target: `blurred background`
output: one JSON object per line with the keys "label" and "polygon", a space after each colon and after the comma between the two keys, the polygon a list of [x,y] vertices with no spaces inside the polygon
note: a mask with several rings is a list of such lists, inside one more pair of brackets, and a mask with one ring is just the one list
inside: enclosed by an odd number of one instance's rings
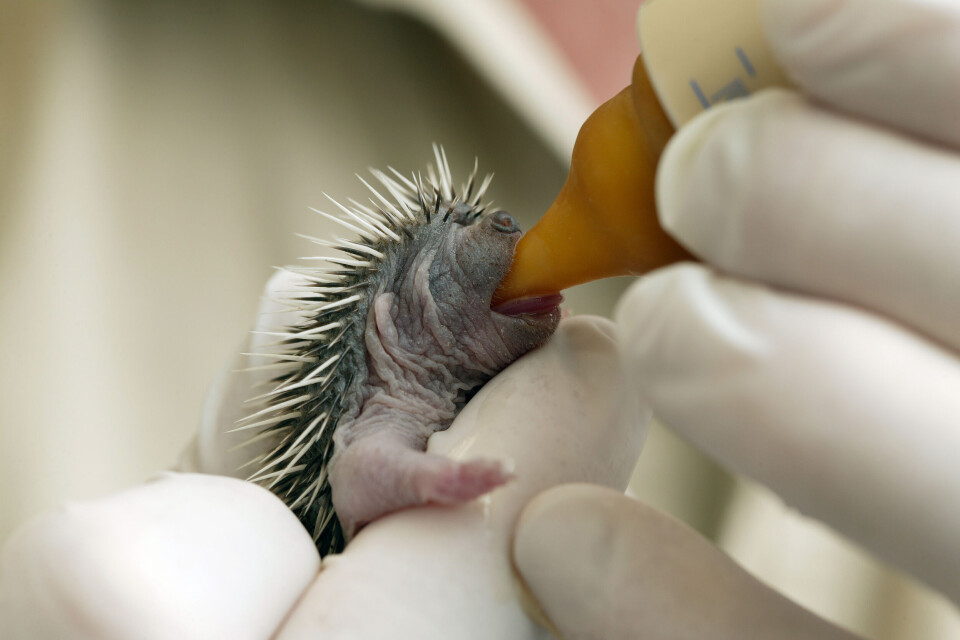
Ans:
{"label": "blurred background", "polygon": [[[430,162],[432,141],[445,145],[455,176],[465,176],[478,156],[481,170],[497,174],[489,195],[529,228],[559,191],[578,126],[593,109],[628,83],[637,48],[633,24],[639,0],[233,0],[0,0],[0,534],[0,542],[22,522],[65,501],[94,497],[140,481],[173,464],[197,427],[206,391],[218,372],[246,342],[261,289],[277,266],[311,253],[311,245],[293,234],[330,235],[332,229],[307,206],[325,207],[324,191],[339,199],[367,197],[354,173],[391,165],[406,173]],[[791,511],[763,489],[729,476],[656,424],[632,482],[632,492],[712,538],[758,577],[825,617],[873,639],[960,638],[958,612],[941,598],[864,555],[823,527]],[[566,305],[575,312],[609,315],[626,281],[611,280],[573,289]]]}

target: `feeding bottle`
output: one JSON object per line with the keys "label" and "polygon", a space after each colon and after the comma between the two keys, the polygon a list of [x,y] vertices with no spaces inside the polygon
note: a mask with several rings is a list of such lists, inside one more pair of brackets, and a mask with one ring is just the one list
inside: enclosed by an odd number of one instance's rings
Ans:
{"label": "feeding bottle", "polygon": [[568,178],[552,206],[518,243],[511,270],[494,297],[495,309],[517,299],[554,294],[573,285],[611,276],[642,274],[654,268],[692,257],[660,227],[656,213],[654,185],[657,161],[675,129],[709,107],[750,94],[765,87],[790,85],[771,54],[761,29],[760,0],[646,0],[637,17],[641,54],[634,65],[631,84],[597,109],[583,124],[575,143]]}

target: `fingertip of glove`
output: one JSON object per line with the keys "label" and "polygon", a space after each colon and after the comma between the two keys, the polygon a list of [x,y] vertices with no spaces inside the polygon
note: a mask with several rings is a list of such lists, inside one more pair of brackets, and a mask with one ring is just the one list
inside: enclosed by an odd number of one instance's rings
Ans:
{"label": "fingertip of glove", "polygon": [[684,206],[685,198],[691,178],[704,146],[718,128],[722,126],[730,111],[735,105],[728,104],[718,106],[707,110],[679,129],[667,145],[658,164],[655,187],[658,216],[663,227],[680,241],[686,243],[690,240],[687,236],[696,231],[696,226],[690,226],[688,217],[684,215],[688,208]]}
{"label": "fingertip of glove", "polygon": [[835,12],[844,5],[844,0],[807,0],[803,2],[797,2],[793,0],[763,0],[761,7],[761,15],[764,31],[773,47],[787,39],[801,37],[808,33],[815,26],[823,23],[825,17]]}
{"label": "fingertip of glove", "polygon": [[562,343],[564,347],[576,351],[585,350],[606,350],[614,347],[616,339],[616,328],[613,322],[609,319],[597,316],[586,315],[582,316],[573,316],[565,319],[560,323],[554,339]]}
{"label": "fingertip of glove", "polygon": [[592,332],[611,337],[614,335],[614,327],[612,321],[601,316],[591,315],[573,315],[562,320],[558,329],[569,332],[573,331],[580,332]]}
{"label": "fingertip of glove", "polygon": [[[604,525],[606,513],[625,497],[622,493],[612,489],[590,484],[575,483],[555,487],[543,492],[530,501],[523,510],[518,521],[514,543],[515,558],[521,563],[540,555],[564,552],[564,544],[574,539],[593,539],[600,530],[596,525]],[[552,541],[557,543],[545,546],[541,542],[549,539],[551,533],[563,533]]]}
{"label": "fingertip of glove", "polygon": [[713,374],[766,355],[769,350],[766,337],[751,319],[761,313],[767,295],[765,289],[748,285],[716,274],[706,266],[687,263],[663,269],[643,278],[624,295],[615,313],[621,354],[631,378],[644,389],[655,412],[664,410],[652,395],[651,385],[667,385],[676,380],[690,381],[687,376],[695,374]]}
{"label": "fingertip of glove", "polygon": [[[850,33],[864,24],[864,20],[878,22],[878,9],[874,2],[859,0],[807,0],[800,2],[793,0],[764,0],[761,6],[761,20],[767,40],[778,61],[793,82],[815,91],[825,78],[821,77],[825,65],[833,66],[836,73],[843,73],[846,54],[864,43],[864,39]],[[856,41],[853,47],[849,46],[851,41]],[[886,6],[879,11],[890,10]]]}
{"label": "fingertip of glove", "polygon": [[603,617],[601,609],[615,600],[604,596],[611,587],[611,575],[616,573],[618,547],[613,542],[619,534],[618,522],[624,501],[632,502],[620,492],[592,485],[574,484],[548,490],[530,502],[521,515],[516,530],[513,546],[514,563],[524,582],[548,619],[565,634],[578,638],[581,625],[594,626]]}
{"label": "fingertip of glove", "polygon": [[702,258],[722,264],[726,253],[738,248],[726,246],[738,238],[737,227],[748,205],[754,182],[765,169],[767,149],[766,137],[760,134],[768,125],[764,115],[774,114],[779,118],[791,105],[803,101],[796,93],[781,89],[767,89],[746,100],[737,100],[712,107],[681,127],[666,147],[658,165],[655,185],[658,215],[662,226],[685,247]]}
{"label": "fingertip of glove", "polygon": [[656,347],[664,330],[669,329],[669,319],[676,304],[676,298],[684,296],[687,289],[698,286],[699,281],[709,277],[709,271],[701,265],[690,263],[681,263],[654,272],[641,278],[630,287],[619,300],[613,315],[617,335],[616,340],[629,368],[638,360],[643,360],[647,351]]}

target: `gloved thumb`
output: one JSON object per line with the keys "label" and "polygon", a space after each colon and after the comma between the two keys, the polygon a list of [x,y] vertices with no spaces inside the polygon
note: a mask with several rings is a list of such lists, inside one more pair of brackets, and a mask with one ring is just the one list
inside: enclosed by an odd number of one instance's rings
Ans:
{"label": "gloved thumb", "polygon": [[537,603],[564,640],[638,638],[711,638],[715,640],[754,638],[849,640],[856,637],[815,616],[758,581],[693,530],[645,505],[610,489],[589,485],[570,484],[548,490],[529,503],[522,514],[516,530],[513,548],[515,566]]}

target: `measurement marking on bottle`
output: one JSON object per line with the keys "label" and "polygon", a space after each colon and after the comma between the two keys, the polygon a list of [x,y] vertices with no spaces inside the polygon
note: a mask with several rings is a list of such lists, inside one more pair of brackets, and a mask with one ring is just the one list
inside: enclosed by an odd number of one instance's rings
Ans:
{"label": "measurement marking on bottle", "polygon": [[756,71],[751,62],[747,56],[744,50],[740,47],[736,47],[735,52],[742,65],[750,77],[756,77]]}
{"label": "measurement marking on bottle", "polygon": [[711,104],[696,81],[697,80],[692,79],[689,81],[692,89],[694,93],[698,99],[701,105],[705,109],[710,109]]}
{"label": "measurement marking on bottle", "polygon": [[[709,109],[712,105],[751,95],[750,91],[743,80],[739,77],[735,77],[709,97],[697,80],[692,77],[689,81],[690,87],[698,101],[704,109]],[[749,77],[756,77],[756,70],[743,48],[738,46],[733,51],[741,65]]]}

